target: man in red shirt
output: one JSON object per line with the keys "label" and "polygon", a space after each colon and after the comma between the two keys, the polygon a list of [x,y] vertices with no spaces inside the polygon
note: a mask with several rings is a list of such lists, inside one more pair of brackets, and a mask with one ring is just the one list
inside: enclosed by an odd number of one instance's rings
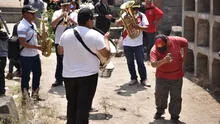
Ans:
{"label": "man in red shirt", "polygon": [[145,59],[148,60],[149,60],[150,56],[149,57],[150,51],[154,43],[154,38],[157,32],[157,29],[156,29],[159,22],[163,15],[164,14],[162,10],[161,10],[153,4],[152,0],[145,0],[145,14],[149,22],[148,28],[146,32],[145,31],[143,35],[144,42],[145,48],[146,46],[146,51],[147,55]]}
{"label": "man in red shirt", "polygon": [[156,107],[157,111],[154,117],[154,119],[160,119],[164,112],[167,107],[167,101],[169,93],[170,93],[170,95],[169,112],[171,116],[171,120],[173,120],[178,121],[180,112],[181,110],[181,101],[182,103],[181,92],[183,79],[182,78],[184,75],[184,65],[186,58],[188,47],[188,42],[185,38],[176,36],[167,36],[162,34],[155,36],[155,43],[152,49],[151,48],[150,57],[151,65],[156,68],[156,82],[155,93]]}

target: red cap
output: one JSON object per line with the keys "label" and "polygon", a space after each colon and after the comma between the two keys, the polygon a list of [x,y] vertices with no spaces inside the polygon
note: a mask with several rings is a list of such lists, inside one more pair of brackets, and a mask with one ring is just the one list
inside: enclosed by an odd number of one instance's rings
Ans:
{"label": "red cap", "polygon": [[157,38],[159,39],[156,39],[155,43],[156,47],[162,47],[166,45],[165,40],[164,42],[161,38]]}

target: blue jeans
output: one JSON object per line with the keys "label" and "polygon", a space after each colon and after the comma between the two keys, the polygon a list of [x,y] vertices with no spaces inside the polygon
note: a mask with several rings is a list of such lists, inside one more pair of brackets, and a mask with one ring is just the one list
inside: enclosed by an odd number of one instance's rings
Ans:
{"label": "blue jeans", "polygon": [[57,57],[57,62],[55,75],[56,81],[57,82],[61,84],[62,84],[63,80],[62,74],[63,66],[63,55],[59,55],[58,53],[58,49],[57,48],[58,44],[55,44],[56,55]]}
{"label": "blue jeans", "polygon": [[4,74],[5,70],[4,72],[6,65],[7,57],[0,57],[0,95],[5,94],[5,76]]}
{"label": "blue jeans", "polygon": [[21,56],[20,58],[21,62],[22,73],[21,82],[21,86],[22,92],[24,88],[29,89],[30,74],[32,71],[33,76],[32,83],[32,90],[34,91],[38,88],[39,88],[40,83],[41,71],[41,62],[39,56],[39,55],[32,57],[25,57]]}
{"label": "blue jeans", "polygon": [[130,79],[133,80],[137,79],[137,77],[135,67],[135,62],[134,64],[135,58],[137,63],[138,69],[138,70],[141,80],[142,81],[147,79],[147,75],[146,68],[144,64],[144,50],[143,45],[141,45],[139,46],[134,47],[128,46],[124,46],[124,53],[127,60],[127,64],[129,71],[130,75],[131,75]]}

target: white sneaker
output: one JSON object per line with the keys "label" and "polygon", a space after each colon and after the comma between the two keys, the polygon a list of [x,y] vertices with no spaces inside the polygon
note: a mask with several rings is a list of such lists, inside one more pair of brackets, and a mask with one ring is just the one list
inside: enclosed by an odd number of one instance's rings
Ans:
{"label": "white sneaker", "polygon": [[149,87],[151,87],[151,86],[148,82],[147,84],[147,80],[143,80],[145,81],[141,81],[141,85]]}
{"label": "white sneaker", "polygon": [[131,86],[138,83],[138,81],[136,80],[130,80],[128,83],[129,86]]}

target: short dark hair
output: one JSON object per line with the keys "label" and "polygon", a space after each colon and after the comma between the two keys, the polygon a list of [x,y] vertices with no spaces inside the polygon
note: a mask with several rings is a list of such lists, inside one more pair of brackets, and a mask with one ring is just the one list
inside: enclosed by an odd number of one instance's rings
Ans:
{"label": "short dark hair", "polygon": [[92,20],[93,19],[93,15],[92,11],[88,8],[84,8],[80,9],[80,10],[78,14],[78,19],[77,20],[79,25],[85,25],[87,21],[91,19]]}
{"label": "short dark hair", "polygon": [[169,38],[165,35],[163,34],[159,34],[155,36],[154,41],[155,41],[160,38],[162,40],[166,43],[167,43],[168,39]]}

